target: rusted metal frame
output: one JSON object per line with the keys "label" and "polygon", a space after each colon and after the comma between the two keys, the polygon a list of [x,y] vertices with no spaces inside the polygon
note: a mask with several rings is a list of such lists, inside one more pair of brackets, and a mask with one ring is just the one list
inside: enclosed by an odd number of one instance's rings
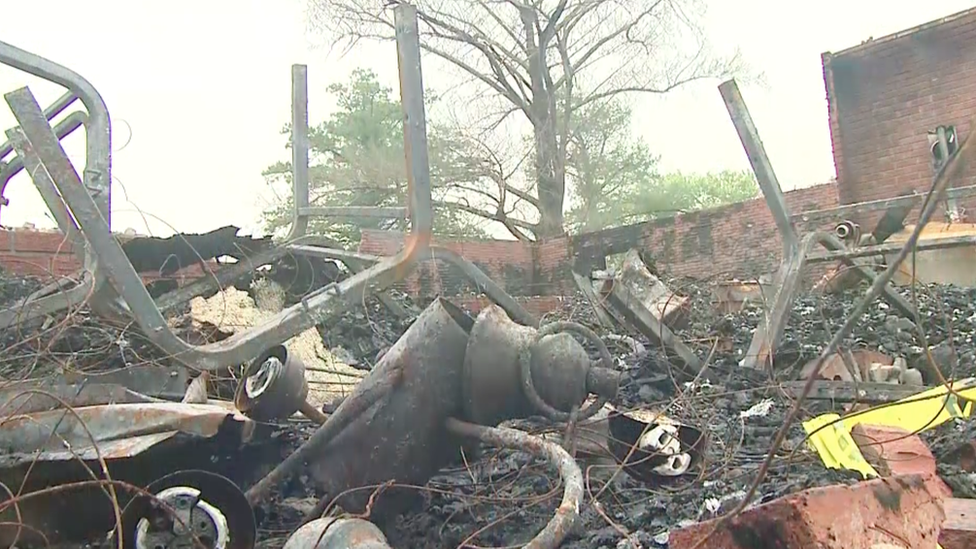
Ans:
{"label": "rusted metal frame", "polygon": [[[430,241],[432,224],[429,166],[416,8],[401,3],[395,10],[396,29],[405,130],[411,211],[411,231],[406,248],[395,256],[383,259],[374,266],[341,282],[306,296],[301,303],[284,310],[259,326],[220,342],[201,346],[190,345],[173,333],[112,233],[96,202],[83,185],[31,93],[25,88],[6,94],[5,98],[29,141],[37,152],[96,255],[105,275],[122,298],[142,330],[153,343],[176,358],[204,370],[214,370],[248,361],[268,347],[286,340],[345,310],[359,305],[365,296],[385,288],[407,276]],[[88,96],[98,97],[93,89]]]}
{"label": "rusted metal frame", "polygon": [[654,316],[648,309],[638,302],[630,292],[621,284],[614,284],[612,290],[607,294],[607,299],[618,315],[626,322],[632,325],[652,342],[674,352],[681,361],[689,368],[695,372],[699,372],[702,367],[702,363],[695,353],[659,319]]}
{"label": "rusted metal frame", "polygon": [[309,160],[308,85],[307,66],[297,64],[292,66],[292,122],[291,126],[293,201],[293,223],[287,240],[291,241],[306,235],[311,217],[340,217],[386,219],[408,219],[408,208],[347,206],[329,207],[310,205]]}
{"label": "rusted metal frame", "polygon": [[785,256],[791,256],[799,247],[799,239],[793,226],[783,192],[751,116],[735,80],[733,79],[720,84],[719,89],[756,177],[761,190],[783,240]]}
{"label": "rusted metal frame", "polygon": [[[315,250],[317,256],[317,251],[323,248],[345,253],[343,257],[336,256],[328,258],[341,261],[351,273],[356,274],[364,270],[368,265],[376,262],[378,258],[370,255],[367,259],[357,258],[357,252],[350,252],[339,247],[338,243],[325,237],[313,235],[308,235],[301,238],[299,243],[292,244]],[[376,293],[374,297],[389,311],[398,317],[405,318],[411,315],[411,311],[399,303],[386,291]],[[303,252],[296,250],[291,250],[298,254]]]}
{"label": "rusted metal frame", "polygon": [[[111,132],[109,115],[103,99],[94,87],[82,76],[58,64],[4,42],[0,41],[0,62],[38,77],[58,84],[66,88],[84,104],[89,116],[86,131],[86,161],[84,173],[84,186],[91,195],[106,225],[111,228],[110,208],[111,202]],[[47,126],[47,119],[42,113],[41,117]]]}
{"label": "rusted metal frame", "polygon": [[[833,234],[822,232],[813,232],[804,237],[798,250],[793,256],[784,259],[777,274],[777,288],[770,312],[761,319],[755,331],[748,350],[740,365],[757,369],[767,362],[773,354],[784,332],[795,295],[799,288],[800,274],[814,247],[818,244],[830,250],[842,250],[846,249],[842,241]],[[898,293],[889,284],[882,290],[884,299],[902,315],[910,319],[914,319],[914,309],[908,301]],[[859,277],[872,284],[880,276],[868,267],[850,258],[841,258]]]}
{"label": "rusted metal frame", "polygon": [[[293,249],[288,244],[244,259],[232,266],[227,266],[215,271],[212,276],[201,278],[176,290],[166,293],[155,300],[158,309],[164,313],[175,308],[197,296],[226,286],[260,266],[267,264],[289,253],[302,253]],[[403,317],[409,316],[409,312],[396,302],[385,292],[378,292],[375,297],[389,310],[398,316]],[[352,258],[336,258],[347,266],[351,273],[355,274],[360,272],[364,269],[362,263]],[[315,242],[320,237],[309,235],[298,239],[301,242]]]}
{"label": "rusted metal frame", "polygon": [[[0,161],[0,207],[6,206],[10,203],[3,196],[5,190],[11,179],[23,170],[23,161],[19,156],[15,156],[10,162],[6,163]],[[55,126],[54,130],[59,139],[63,139],[72,133],[87,122],[88,118],[87,114],[81,111],[75,111],[69,115]],[[12,144],[9,140],[3,146],[5,147],[10,146],[13,151]]]}
{"label": "rusted metal frame", "polygon": [[[863,202],[826,209],[803,212],[792,215],[792,219],[797,219],[805,222],[826,219],[841,219],[865,213],[910,205],[915,206],[921,203],[925,197],[926,193],[916,193],[911,195]],[[947,200],[964,198],[976,196],[976,185],[947,189],[945,195]]]}
{"label": "rusted metal frame", "polygon": [[520,450],[544,458],[557,469],[563,484],[563,496],[554,516],[538,534],[522,547],[526,549],[555,549],[562,543],[572,530],[578,519],[583,495],[583,477],[579,466],[570,454],[559,445],[514,429],[482,426],[451,418],[446,421],[447,429],[457,435],[475,438],[486,444]]}
{"label": "rusted metal frame", "polygon": [[[497,304],[513,319],[524,325],[538,327],[540,321],[525,309],[511,296],[473,263],[454,251],[440,246],[429,246],[426,254],[418,261],[428,261],[441,260],[457,266],[467,278],[473,282],[479,290]],[[338,249],[300,246],[301,253],[308,253],[331,259],[361,261],[374,263],[381,260],[381,256],[375,256]]]}
{"label": "rusted metal frame", "polygon": [[[813,254],[808,258],[808,262],[813,263],[829,262],[837,260],[858,258],[896,253],[903,247],[903,243],[890,243],[857,248],[852,250],[848,249],[824,252]],[[932,239],[920,242],[915,246],[916,251],[933,250],[976,246],[976,236],[972,235]]]}
{"label": "rusted metal frame", "polygon": [[67,209],[50,176],[21,129],[15,128],[5,132],[15,151],[22,167],[26,168],[29,175],[55,221],[66,240],[82,261],[85,261],[84,244],[84,239],[76,223]]}

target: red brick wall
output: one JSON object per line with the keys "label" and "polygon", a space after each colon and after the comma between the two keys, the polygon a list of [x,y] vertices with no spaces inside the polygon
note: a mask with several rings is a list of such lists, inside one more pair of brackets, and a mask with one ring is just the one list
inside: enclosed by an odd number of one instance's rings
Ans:
{"label": "red brick wall", "polygon": [[[22,276],[31,276],[46,278],[69,275],[82,269],[82,261],[74,254],[70,245],[60,232],[24,229],[6,230],[0,229],[0,266],[7,272]],[[192,265],[167,278],[190,279],[202,276],[203,272],[199,265]],[[143,273],[143,278],[146,282],[162,278],[153,273]]]}
{"label": "red brick wall", "polygon": [[[543,313],[561,304],[559,297],[575,292],[570,271],[575,264],[581,272],[588,272],[597,266],[587,259],[596,254],[625,252],[635,243],[655,257],[660,268],[671,275],[704,278],[727,276],[752,276],[774,271],[781,258],[781,243],[774,222],[762,198],[720,208],[594,233],[533,243],[500,241],[435,242],[459,253],[474,263],[534,313]],[[82,266],[58,232],[24,230],[0,230],[0,266],[12,273],[45,277],[70,274]],[[415,295],[465,296],[464,302],[479,310],[478,291],[455,266],[439,262],[424,262],[399,288]],[[794,213],[837,206],[837,189],[832,183],[786,193],[787,202]],[[376,255],[393,255],[403,245],[403,234],[380,231],[364,231],[359,251]],[[180,279],[192,279],[201,274],[198,266],[190,266],[173,277]],[[143,277],[148,281],[159,277],[147,272]]]}
{"label": "red brick wall", "polygon": [[[897,196],[912,191],[925,191],[930,187],[933,175],[926,133],[940,125],[955,125],[960,140],[970,132],[969,121],[976,113],[976,9],[888,37],[877,39],[835,54],[823,53],[824,78],[828,101],[828,113],[841,203],[846,204]],[[976,184],[976,172],[970,171],[955,186]],[[963,203],[969,220],[976,219],[976,202]],[[871,228],[877,214],[857,220]]]}
{"label": "red brick wall", "polygon": [[[476,264],[513,296],[563,295],[573,291],[571,269],[574,264],[581,273],[599,267],[597,258],[606,253],[623,253],[636,244],[656,258],[659,268],[671,275],[700,278],[756,276],[775,271],[781,259],[782,243],[771,215],[763,199],[759,198],[729,206],[582,235],[531,243],[504,241],[434,242],[453,249]],[[401,286],[410,293],[426,295],[454,295],[477,292],[455,268],[446,264],[427,262]],[[786,193],[787,204],[794,213],[838,206],[836,185],[825,184]],[[402,234],[379,231],[364,231],[359,250],[363,253],[378,255],[393,255],[403,246]],[[799,226],[800,231],[818,228]]]}

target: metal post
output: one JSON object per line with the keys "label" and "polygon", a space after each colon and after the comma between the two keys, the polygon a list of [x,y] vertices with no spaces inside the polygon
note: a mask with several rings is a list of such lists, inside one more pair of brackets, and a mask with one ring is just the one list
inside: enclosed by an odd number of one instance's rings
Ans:
{"label": "metal post", "polygon": [[395,30],[397,37],[397,46],[401,100],[404,115],[403,128],[408,180],[409,210],[412,232],[415,237],[408,245],[417,245],[422,249],[429,245],[432,229],[432,202],[422,73],[419,32],[416,7],[402,3],[395,8]]}
{"label": "metal post", "polygon": [[735,80],[733,79],[720,84],[719,89],[756,177],[762,192],[784,242],[784,255],[791,256],[797,249],[799,241],[791,221],[784,195],[753,121]]}
{"label": "metal post", "polygon": [[309,220],[307,215],[303,210],[309,206],[309,147],[308,124],[308,90],[307,65],[294,64],[292,68],[292,110],[291,137],[292,159],[293,199],[293,224],[288,240],[293,240],[306,234]]}

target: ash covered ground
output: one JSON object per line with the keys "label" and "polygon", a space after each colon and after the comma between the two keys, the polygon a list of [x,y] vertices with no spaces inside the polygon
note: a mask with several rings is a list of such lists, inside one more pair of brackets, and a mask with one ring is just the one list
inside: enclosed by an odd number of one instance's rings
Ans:
{"label": "ash covered ground", "polygon": [[[757,307],[730,314],[716,314],[707,284],[672,281],[672,288],[692,298],[688,324],[676,332],[703,357],[714,349],[704,374],[691,383],[685,372],[675,370],[660,351],[636,334],[628,334],[643,342],[648,352],[637,357],[627,346],[611,345],[618,367],[626,373],[618,401],[622,407],[653,408],[704,430],[710,439],[702,473],[678,484],[653,486],[620,472],[608,481],[611,471],[581,462],[587,481],[587,496],[579,526],[562,547],[619,548],[625,531],[645,547],[666,546],[667,532],[684,524],[717,516],[734,507],[752,482],[792,402],[779,383],[795,379],[800,366],[816,357],[853,307],[859,290],[840,295],[808,295],[797,298],[774,367],[775,374],[744,370],[737,365],[762,314]],[[466,467],[443,471],[421,491],[423,504],[386,529],[392,546],[402,548],[477,546],[484,547],[519,546],[537,533],[551,517],[562,493],[556,473],[541,462],[519,452],[487,449],[480,458]],[[875,302],[844,345],[849,349],[868,348],[903,357],[930,379],[933,371],[924,353],[928,347],[946,377],[960,378],[976,374],[976,290],[932,285],[905,295],[918,304],[924,337],[898,317],[881,301]],[[167,359],[131,326],[112,326],[83,310],[6,329],[0,335],[5,351],[0,362],[0,375],[9,380],[36,377],[67,367],[87,371],[112,369]],[[340,347],[364,370],[409,326],[410,320],[395,318],[372,299],[365,308],[349,311],[323,328],[328,348]],[[802,427],[796,423],[756,495],[761,502],[810,487],[861,480],[852,473],[827,470],[805,446]],[[299,475],[257,510],[261,547],[280,547],[316,500],[315,488]],[[975,435],[969,424],[951,422],[925,435],[937,457]],[[563,310],[549,314],[545,320],[573,319],[606,334],[595,322],[587,302],[567,298]],[[6,305],[38,288],[38,282],[3,275],[0,279],[0,300]],[[313,431],[309,424],[282,427],[280,455],[286,455]],[[956,475],[950,484],[960,492],[973,483],[969,476],[940,465],[943,474]],[[802,419],[832,409],[830,402],[806,402]],[[217,383],[214,396],[228,398],[227,385]],[[206,335],[186,334],[200,340]]]}

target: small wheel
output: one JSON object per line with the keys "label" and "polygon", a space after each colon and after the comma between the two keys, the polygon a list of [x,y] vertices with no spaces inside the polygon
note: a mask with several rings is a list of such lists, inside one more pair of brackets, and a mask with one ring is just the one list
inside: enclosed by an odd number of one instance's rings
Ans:
{"label": "small wheel", "polygon": [[206,549],[252,549],[256,539],[256,525],[252,510],[245,497],[233,482],[219,475],[203,471],[181,471],[161,478],[147,486],[145,491],[155,496],[139,494],[124,508],[122,518],[125,549],[198,549],[197,540]]}

